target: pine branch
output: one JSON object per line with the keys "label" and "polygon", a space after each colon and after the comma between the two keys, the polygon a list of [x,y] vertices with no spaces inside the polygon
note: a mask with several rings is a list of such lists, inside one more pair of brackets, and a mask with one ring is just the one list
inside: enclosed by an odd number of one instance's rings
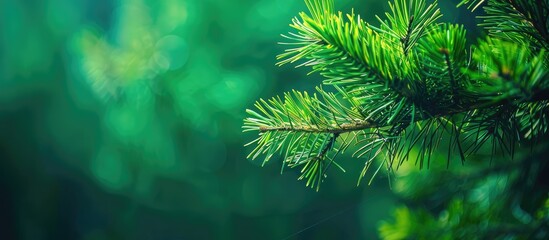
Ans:
{"label": "pine branch", "polygon": [[[532,99],[538,92],[542,92],[549,88],[548,73],[548,69],[544,62],[548,54],[543,50],[536,53],[532,53],[529,45],[520,45],[495,38],[487,38],[486,41],[480,41],[476,49],[473,53],[473,59],[477,65],[465,72],[477,82],[472,81],[472,85],[469,88],[471,93],[475,95],[474,99],[478,98],[489,101],[501,101],[504,99],[514,100],[515,99]],[[497,52],[493,51],[497,48]]]}
{"label": "pine branch", "polygon": [[460,7],[464,5],[468,5],[467,8],[472,10],[473,11],[474,11],[484,4],[487,0],[463,0],[456,6],[459,7]]}
{"label": "pine branch", "polygon": [[[480,16],[484,21],[479,25],[485,28],[491,35],[508,41],[520,43],[526,42],[532,47],[534,52],[541,50],[549,51],[549,1],[545,0],[463,0],[459,5],[467,5],[474,10],[486,2],[484,9],[487,15]],[[546,59],[548,65],[549,59]]]}
{"label": "pine branch", "polygon": [[466,40],[466,32],[462,25],[442,24],[430,32],[426,37],[420,40],[418,48],[422,55],[422,64],[423,68],[422,75],[425,77],[427,86],[431,86],[427,95],[437,100],[444,99],[446,100],[438,103],[438,108],[449,108],[462,98],[458,95],[463,91],[465,82],[464,75],[460,70],[468,65],[467,61]]}
{"label": "pine branch", "polygon": [[436,21],[442,16],[439,9],[437,7],[437,2],[436,0],[431,4],[427,5],[425,0],[396,0],[393,5],[390,1],[389,4],[392,13],[386,13],[387,20],[383,21],[378,15],[377,18],[381,23],[381,27],[377,30],[390,36],[395,40],[401,43],[403,52],[406,57],[418,40],[424,36],[430,28],[436,25]]}
{"label": "pine branch", "polygon": [[[313,66],[313,72],[317,71],[326,78],[322,83],[340,87],[345,94],[360,102],[363,107],[364,113],[377,113],[376,122],[397,122],[416,108],[421,108],[421,89],[425,89],[424,82],[415,80],[421,79],[416,72],[418,62],[415,52],[411,52],[412,48],[427,30],[435,26],[435,20],[440,17],[440,12],[436,7],[436,3],[427,6],[423,0],[418,3],[407,2],[412,8],[400,7],[407,5],[404,0],[398,0],[402,2],[393,7],[393,13],[386,15],[392,17],[390,23],[382,22],[382,28],[373,27],[361,20],[360,16],[350,13],[345,19],[342,13],[333,14],[331,8],[318,15],[320,4],[329,4],[322,1],[315,5],[314,1],[306,1],[312,16],[300,12],[300,19],[295,18],[291,26],[298,31],[285,37],[294,42],[283,44],[296,45],[277,57],[280,61],[279,65],[295,62],[302,59],[308,60],[298,66]],[[418,15],[407,25],[409,31],[395,32],[388,31],[388,26],[398,24],[397,19],[408,18],[414,14]],[[401,35],[407,35],[405,50],[393,42],[397,39],[401,39]],[[389,38],[390,34],[395,35],[394,39]],[[385,101],[376,101],[381,98]]]}
{"label": "pine branch", "polygon": [[[341,85],[345,87],[351,87],[358,84],[373,84],[386,85],[388,81],[394,78],[393,74],[401,69],[391,64],[397,60],[394,55],[395,49],[383,42],[380,35],[373,31],[371,27],[361,20],[360,16],[351,14],[344,17],[340,11],[337,15],[330,12],[320,17],[315,13],[312,18],[305,13],[300,13],[301,19],[295,18],[291,26],[298,31],[284,37],[294,42],[282,43],[299,47],[287,49],[285,53],[276,56],[280,61],[277,65],[282,65],[295,62],[304,59],[309,60],[297,66],[311,66],[314,72],[318,72],[326,78],[325,83],[333,85]],[[314,13],[315,8],[309,8]]]}
{"label": "pine branch", "polygon": [[[536,55],[530,54],[529,46],[525,45],[521,46],[495,39],[489,38],[485,41],[481,41],[473,53],[473,59],[477,67],[464,72],[475,81],[469,81],[468,90],[460,89],[464,96],[461,100],[464,106],[458,104],[433,111],[415,113],[420,110],[410,111],[408,115],[402,117],[397,121],[382,121],[373,116],[372,112],[365,112],[365,107],[369,110],[368,106],[361,105],[362,101],[348,95],[342,89],[338,89],[343,96],[341,101],[337,96],[318,89],[325,102],[320,101],[317,97],[310,98],[307,94],[303,95],[295,91],[298,101],[287,95],[285,101],[278,99],[271,99],[271,106],[264,100],[258,107],[267,117],[252,129],[262,131],[294,131],[340,133],[380,127],[411,123],[432,118],[453,115],[483,108],[492,108],[507,104],[517,105],[521,103],[535,102],[541,100],[545,100],[549,86],[549,71],[544,67],[542,59],[546,58],[546,53],[542,51]],[[440,44],[435,40],[431,41],[427,40],[424,44],[432,47],[430,52],[444,56],[446,51],[454,53],[461,51],[464,46],[459,40],[454,41],[449,37]],[[437,40],[437,36],[451,36],[450,32],[444,26],[439,34],[433,33],[432,38]],[[384,104],[381,108],[374,108],[373,113],[380,113],[393,102],[376,100]],[[445,57],[438,61],[427,58],[427,62],[443,65],[447,64]],[[454,54],[452,58],[456,62],[465,62],[459,59],[458,55]],[[497,54],[492,53],[493,49],[500,49]],[[277,121],[272,120],[273,115],[278,116]],[[273,114],[268,114],[265,108],[269,109]],[[405,104],[402,97],[400,107]],[[439,53],[440,49],[445,49],[444,53]],[[352,118],[345,118],[340,116],[352,116]],[[444,76],[445,70],[438,76]]]}
{"label": "pine branch", "polygon": [[[300,13],[300,19],[295,18],[291,26],[297,31],[285,37],[293,41],[285,44],[295,47],[278,56],[280,65],[306,60],[298,66],[309,66],[325,78],[322,84],[334,87],[337,93],[326,92],[320,86],[314,95],[295,91],[266,101],[262,100],[256,103],[257,110],[246,110],[250,115],[244,122],[244,131],[259,131],[259,137],[250,143],[257,145],[248,157],[255,159],[265,154],[264,165],[278,152],[283,156],[283,166],[302,167],[300,179],[306,179],[309,186],[318,188],[329,166],[336,165],[335,156],[352,146],[358,147],[353,156],[367,159],[359,180],[364,176],[376,157],[382,156],[388,170],[397,168],[412,156],[412,149],[417,147],[416,164],[429,166],[432,153],[441,145],[443,137],[448,137],[448,162],[453,151],[459,153],[462,162],[486,144],[492,144],[492,151],[500,150],[513,156],[517,142],[528,140],[536,141],[549,130],[549,73],[546,60],[548,55],[544,48],[534,53],[528,43],[515,44],[493,36],[481,41],[472,48],[472,56],[468,57],[464,26],[437,23],[440,13],[435,4],[428,5],[422,0],[395,0],[387,21],[381,21],[381,28],[373,27],[361,20],[360,16],[351,13],[344,18],[342,13],[334,14],[332,0],[306,0],[311,15]],[[382,168],[380,164],[373,176]]]}
{"label": "pine branch", "polygon": [[[273,126],[261,125],[250,130],[257,130],[262,133],[275,131],[280,132],[288,131],[295,132],[318,133],[324,133],[339,134],[358,131],[375,128],[379,128],[401,124],[411,124],[411,117],[403,119],[399,122],[392,124],[382,124],[361,119],[354,119],[355,122],[338,124],[339,123],[333,123],[320,126],[316,125],[310,125],[306,124],[300,125],[293,124],[289,121],[281,126]],[[466,113],[472,111],[482,109],[491,109],[500,107],[509,103],[508,101],[502,99],[501,101],[489,103],[481,103],[477,105],[469,105],[456,109],[450,109],[446,112],[437,113],[436,115],[430,115],[427,113],[423,114],[424,117],[416,117],[413,122],[418,122],[426,120]],[[537,92],[530,97],[532,98],[524,103],[535,103],[549,100],[549,89],[545,89],[545,90]],[[258,114],[248,109],[248,112],[254,115]],[[246,121],[256,121],[251,118],[247,118]]]}

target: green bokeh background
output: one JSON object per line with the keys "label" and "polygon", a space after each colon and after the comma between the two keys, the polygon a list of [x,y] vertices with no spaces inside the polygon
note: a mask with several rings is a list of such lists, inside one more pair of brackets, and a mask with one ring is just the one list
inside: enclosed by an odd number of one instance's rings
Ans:
{"label": "green bokeh background", "polygon": [[[253,140],[255,134],[242,134],[241,127],[246,108],[251,108],[255,100],[275,96],[291,89],[310,90],[319,83],[319,75],[306,76],[308,69],[296,69],[291,66],[275,67],[276,57],[285,47],[275,43],[284,40],[279,34],[287,32],[292,18],[306,8],[302,0],[242,0],[234,1],[212,0],[79,0],[5,0],[0,3],[0,159],[0,239],[7,239],[371,239],[376,238],[378,222],[390,216],[398,202],[382,173],[371,186],[355,186],[363,161],[346,157],[340,160],[348,173],[333,171],[319,192],[307,188],[297,179],[298,173],[290,170],[280,175],[280,161],[273,160],[262,169],[260,161],[247,161],[245,143]],[[374,16],[388,9],[386,1],[342,1],[336,1],[339,9],[347,13],[353,7],[367,21],[375,22]],[[473,26],[475,21],[465,9],[455,9],[455,2],[441,2],[445,21],[460,22]]]}

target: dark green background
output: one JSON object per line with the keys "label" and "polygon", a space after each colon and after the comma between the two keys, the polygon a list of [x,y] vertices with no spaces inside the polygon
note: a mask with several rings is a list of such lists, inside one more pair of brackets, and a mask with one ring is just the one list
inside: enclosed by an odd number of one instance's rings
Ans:
{"label": "dark green background", "polygon": [[[297,178],[297,172],[290,170],[280,175],[280,159],[274,159],[262,169],[260,161],[246,161],[246,154],[252,149],[242,147],[255,136],[240,132],[246,108],[252,108],[255,100],[275,96],[291,89],[310,90],[321,82],[318,75],[305,76],[309,69],[296,69],[292,66],[276,67],[275,55],[283,52],[284,46],[275,44],[283,39],[280,34],[291,30],[288,25],[297,13],[305,10],[305,3],[294,0],[174,0],[164,1],[142,0],[95,1],[87,0],[4,0],[0,5],[0,239],[328,239],[376,239],[378,222],[389,217],[399,200],[391,193],[386,177],[382,173],[370,187],[365,182],[355,187],[363,162],[346,156],[339,160],[348,173],[332,171],[319,192],[307,188]],[[348,13],[352,7],[368,21],[374,22],[374,15],[389,9],[385,1],[347,1],[336,1],[339,9]],[[475,21],[465,9],[456,10],[454,2],[443,1],[444,21],[463,22],[472,27]]]}

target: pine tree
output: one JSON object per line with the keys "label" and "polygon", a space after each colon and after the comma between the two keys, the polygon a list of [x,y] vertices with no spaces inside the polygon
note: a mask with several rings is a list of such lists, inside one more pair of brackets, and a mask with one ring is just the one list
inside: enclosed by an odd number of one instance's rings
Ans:
{"label": "pine tree", "polygon": [[[294,91],[268,100],[260,99],[244,121],[243,131],[259,131],[259,137],[247,145],[255,145],[248,157],[254,159],[262,157],[265,164],[276,155],[282,156],[282,167],[301,167],[300,179],[306,180],[306,185],[318,190],[331,165],[343,169],[336,161],[338,155],[352,148],[354,157],[365,160],[359,183],[371,166],[376,168],[369,181],[383,168],[388,173],[392,173],[410,159],[420,167],[429,166],[437,151],[444,149],[448,167],[451,158],[457,156],[463,165],[480,152],[489,149],[490,156],[485,158],[478,174],[477,187],[486,185],[492,174],[505,173],[509,181],[507,191],[519,189],[524,182],[539,179],[547,161],[535,149],[544,149],[548,128],[549,100],[549,0],[463,0],[458,6],[465,5],[473,11],[484,5],[481,26],[488,35],[471,43],[466,41],[466,30],[463,25],[440,22],[441,13],[435,1],[429,4],[424,0],[395,0],[389,2],[390,11],[383,17],[377,16],[380,25],[369,24],[353,11],[349,15],[334,11],[334,0],[305,0],[308,10],[292,20],[293,31],[286,35],[288,49],[277,57],[280,65],[298,63],[297,67],[309,67],[324,78],[314,93]],[[508,218],[494,213],[524,200],[523,195],[518,200],[500,192],[501,201],[488,211],[479,213],[475,207],[446,192],[451,203],[444,208],[445,220],[436,219],[435,214],[405,208],[397,210],[397,222],[383,224],[380,229],[381,236],[386,239],[421,238],[430,239],[473,237],[477,228],[466,228],[487,219],[504,221]],[[548,235],[549,203],[546,189],[535,189],[531,183],[521,194],[538,191],[530,212],[538,214],[509,227],[502,223],[483,228],[484,237],[536,237]],[[449,224],[451,217],[469,219],[469,223]],[[513,161],[493,161],[500,153]],[[431,182],[443,179],[441,175],[431,174]],[[383,163],[377,164],[374,159],[380,159]]]}

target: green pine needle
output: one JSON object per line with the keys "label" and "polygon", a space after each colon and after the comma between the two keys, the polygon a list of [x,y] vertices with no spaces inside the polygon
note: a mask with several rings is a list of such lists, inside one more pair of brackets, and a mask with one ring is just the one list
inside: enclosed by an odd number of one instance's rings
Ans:
{"label": "green pine needle", "polygon": [[[263,164],[278,155],[282,157],[282,169],[301,167],[299,179],[305,181],[306,185],[318,190],[332,165],[344,170],[335,158],[349,150],[354,152],[352,156],[363,160],[365,164],[359,178],[359,184],[377,159],[381,160],[371,177],[369,183],[384,168],[389,172],[396,170],[406,161],[412,161],[421,168],[430,166],[433,155],[440,149],[447,150],[447,166],[454,155],[464,164],[467,158],[485,146],[491,147],[493,155],[499,151],[513,157],[517,145],[523,141],[537,141],[547,134],[549,121],[548,18],[547,1],[520,0],[512,1],[493,0],[483,1],[464,0],[460,4],[474,9],[487,2],[483,25],[491,35],[472,46],[466,42],[466,30],[462,25],[437,22],[442,16],[436,1],[428,5],[425,0],[394,0],[389,3],[390,9],[378,28],[365,22],[353,12],[346,15],[335,11],[333,0],[305,0],[309,13],[302,12],[290,25],[295,31],[285,35],[287,50],[278,56],[279,65],[294,63],[299,67],[309,67],[324,78],[314,94],[296,91],[266,100],[260,99],[244,121],[243,131],[258,131],[258,137],[247,145],[255,147],[247,157],[253,159],[263,158]],[[328,86],[335,91],[324,91]],[[536,4],[546,8],[540,10]]]}

